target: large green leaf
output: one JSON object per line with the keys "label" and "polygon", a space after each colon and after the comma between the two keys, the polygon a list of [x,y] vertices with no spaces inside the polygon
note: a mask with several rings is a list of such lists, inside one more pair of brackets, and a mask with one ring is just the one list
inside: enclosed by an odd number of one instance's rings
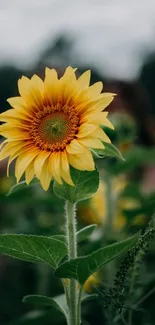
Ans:
{"label": "large green leaf", "polygon": [[23,300],[24,303],[32,304],[33,306],[38,308],[39,307],[52,307],[58,310],[65,315],[66,318],[67,312],[67,308],[65,296],[64,294],[61,295],[53,298],[49,297],[40,295],[29,295],[24,297]]}
{"label": "large green leaf", "polygon": [[62,185],[56,182],[54,184],[54,191],[55,195],[61,198],[69,201],[73,203],[88,199],[94,195],[98,189],[99,183],[99,173],[97,169],[97,168],[93,171],[83,171],[77,170],[72,167],[71,168],[71,176],[75,186],[68,185],[65,181]]}
{"label": "large green leaf", "polygon": [[60,265],[55,272],[55,275],[61,278],[72,278],[78,280],[81,285],[83,285],[90,275],[97,271],[100,268],[105,264],[127,252],[130,249],[135,246],[139,237],[139,233],[123,241],[109,245],[96,251],[89,255],[75,259],[73,259]]}
{"label": "large green leaf", "polygon": [[67,249],[66,244],[62,241],[54,238],[41,236],[29,235],[3,234],[5,235],[0,235],[0,253],[20,259],[25,261],[46,263],[55,268],[59,265],[60,262],[67,253]]}

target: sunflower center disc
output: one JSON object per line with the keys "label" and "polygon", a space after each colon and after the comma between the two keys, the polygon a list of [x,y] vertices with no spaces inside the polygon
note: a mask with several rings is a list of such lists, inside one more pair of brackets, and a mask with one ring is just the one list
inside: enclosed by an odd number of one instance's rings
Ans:
{"label": "sunflower center disc", "polygon": [[61,113],[57,113],[53,114],[53,113],[45,117],[44,117],[39,126],[39,129],[38,129],[40,136],[42,139],[43,140],[50,144],[54,144],[61,141],[65,140],[66,138],[70,133],[72,128],[72,124],[71,122],[65,114]]}

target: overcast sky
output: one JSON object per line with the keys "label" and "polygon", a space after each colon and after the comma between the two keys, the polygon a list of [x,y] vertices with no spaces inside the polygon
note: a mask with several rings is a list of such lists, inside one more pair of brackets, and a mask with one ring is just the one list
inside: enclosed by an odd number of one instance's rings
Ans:
{"label": "overcast sky", "polygon": [[[75,40],[72,54],[73,64],[85,64],[96,67],[100,72],[104,71],[109,76],[117,78],[131,79],[136,77],[143,61],[147,54],[155,49],[155,0],[51,0],[0,0],[0,64],[11,62],[21,67],[29,66],[35,62],[43,48],[49,40],[54,40],[58,36],[65,33],[70,36]],[[74,62],[74,57],[78,58],[78,62]]]}

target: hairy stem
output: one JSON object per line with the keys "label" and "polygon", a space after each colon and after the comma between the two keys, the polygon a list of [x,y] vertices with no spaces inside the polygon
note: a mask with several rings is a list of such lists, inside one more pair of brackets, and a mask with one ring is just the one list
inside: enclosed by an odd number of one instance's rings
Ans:
{"label": "hairy stem", "polygon": [[[72,203],[68,201],[66,201],[66,232],[68,251],[68,260],[75,259],[77,256],[77,250],[76,231],[76,221],[75,204]],[[68,325],[80,325],[80,323],[77,323],[77,314],[78,296],[78,292],[77,281],[73,279],[69,279],[69,310]]]}

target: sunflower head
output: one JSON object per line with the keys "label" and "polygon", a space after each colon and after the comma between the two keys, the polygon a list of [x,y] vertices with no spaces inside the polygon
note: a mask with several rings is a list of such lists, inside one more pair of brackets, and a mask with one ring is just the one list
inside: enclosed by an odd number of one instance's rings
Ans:
{"label": "sunflower head", "polygon": [[63,180],[74,187],[70,174],[70,165],[79,170],[93,171],[95,167],[91,152],[91,148],[100,149],[105,149],[102,141],[111,142],[101,127],[102,124],[113,129],[113,126],[107,118],[108,113],[103,111],[110,103],[113,99],[115,94],[107,93],[101,93],[102,89],[102,82],[98,82],[90,86],[90,71],[86,71],[77,79],[75,73],[75,69],[68,67],[63,76],[59,79],[54,69],[46,69],[44,82],[36,74],[30,79],[23,77],[19,80],[18,85],[20,96],[8,99],[12,108],[0,115],[0,121],[6,122],[0,126],[0,134],[6,138],[1,145],[0,160],[9,157],[8,164],[8,169],[11,162],[16,158],[15,170],[15,174],[18,183],[24,173],[27,184],[29,184],[34,176],[38,178],[44,190],[47,190],[53,177],[60,185]]}

